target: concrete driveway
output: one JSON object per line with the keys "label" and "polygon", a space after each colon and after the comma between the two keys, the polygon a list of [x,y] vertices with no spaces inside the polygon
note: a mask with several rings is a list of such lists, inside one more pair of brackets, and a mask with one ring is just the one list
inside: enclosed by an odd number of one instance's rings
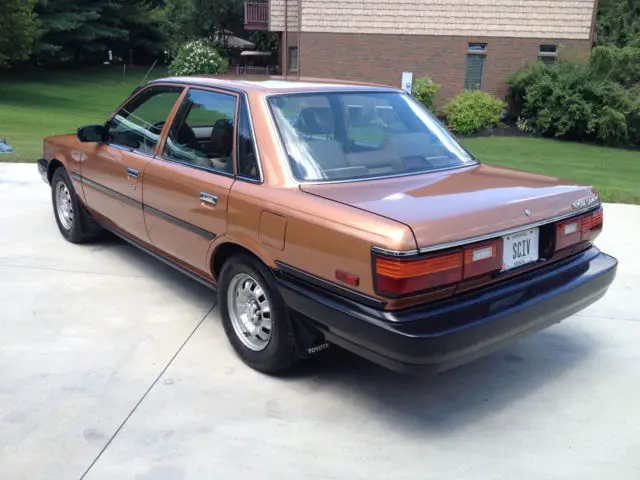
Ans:
{"label": "concrete driveway", "polygon": [[607,204],[600,248],[620,258],[618,279],[604,299],[575,317],[480,361],[434,377],[409,377],[396,374],[334,349],[295,374],[279,379],[263,376],[242,365],[225,340],[212,292],[117,239],[88,246],[69,245],[58,233],[50,203],[50,193],[32,165],[0,165],[0,479],[137,479],[142,480],[287,478],[402,479],[640,479],[640,263],[640,207]]}

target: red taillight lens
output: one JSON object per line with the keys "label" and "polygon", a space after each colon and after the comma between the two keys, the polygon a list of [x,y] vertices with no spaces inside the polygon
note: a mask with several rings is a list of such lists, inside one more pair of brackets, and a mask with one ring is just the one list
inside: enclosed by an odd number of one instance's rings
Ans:
{"label": "red taillight lens", "polygon": [[592,241],[601,233],[603,226],[603,209],[601,208],[596,211],[582,218],[581,226],[582,234],[582,241],[588,240]]}
{"label": "red taillight lens", "polygon": [[577,217],[571,219],[557,224],[556,231],[556,251],[578,243],[582,241],[592,241],[599,235],[602,230],[603,222],[603,209],[601,208],[589,214]]}
{"label": "red taillight lens", "polygon": [[405,260],[381,258],[375,258],[375,268],[377,280],[377,289],[382,294],[394,296],[398,296],[421,291],[456,282],[462,280],[462,251],[443,255],[439,255],[413,260]]}
{"label": "red taillight lens", "polygon": [[464,271],[463,276],[465,279],[502,269],[502,251],[503,243],[502,239],[497,239],[490,242],[471,246],[464,249]]}
{"label": "red taillight lens", "polygon": [[352,274],[350,274],[341,270],[336,270],[335,273],[335,277],[339,280],[350,285],[357,286],[359,285],[359,276]]}
{"label": "red taillight lens", "polygon": [[382,258],[375,258],[375,268],[377,289],[380,294],[395,297],[423,291],[442,286],[453,284],[462,280],[502,269],[502,239],[497,239],[490,242],[473,245],[457,251],[413,260]]}

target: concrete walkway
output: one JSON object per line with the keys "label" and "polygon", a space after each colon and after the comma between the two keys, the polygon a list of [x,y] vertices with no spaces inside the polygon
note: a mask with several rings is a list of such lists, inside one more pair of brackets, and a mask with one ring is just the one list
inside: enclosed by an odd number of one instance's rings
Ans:
{"label": "concrete walkway", "polygon": [[137,479],[142,480],[288,478],[537,480],[544,479],[640,479],[640,226],[640,206],[606,205],[604,232],[597,244],[620,259],[618,278],[606,298],[573,318],[478,362],[434,377],[409,377],[392,373],[336,349],[283,380],[263,376],[244,366],[234,355],[223,334],[211,292],[118,240],[83,247],[65,243],[56,228],[47,187],[39,178],[35,165],[0,165],[0,479]]}

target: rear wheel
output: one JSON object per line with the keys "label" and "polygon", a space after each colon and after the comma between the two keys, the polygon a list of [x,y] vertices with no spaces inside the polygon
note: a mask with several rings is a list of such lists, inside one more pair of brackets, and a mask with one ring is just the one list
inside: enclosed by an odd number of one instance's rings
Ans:
{"label": "rear wheel", "polygon": [[82,243],[96,238],[99,234],[101,230],[90,217],[82,205],[77,201],[76,194],[69,176],[63,167],[59,167],[54,172],[51,183],[52,189],[52,200],[54,213],[59,230],[65,239],[73,243]]}
{"label": "rear wheel", "polygon": [[265,266],[248,255],[235,255],[225,262],[220,277],[219,303],[223,325],[226,334],[235,351],[246,364],[259,371],[266,373],[277,373],[287,369],[297,362],[298,358],[294,333],[284,302],[278,291],[274,288],[271,274]]}

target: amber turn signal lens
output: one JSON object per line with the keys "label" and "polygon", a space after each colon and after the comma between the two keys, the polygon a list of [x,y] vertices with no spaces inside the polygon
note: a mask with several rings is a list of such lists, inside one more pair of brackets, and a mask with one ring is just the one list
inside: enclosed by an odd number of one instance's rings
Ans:
{"label": "amber turn signal lens", "polygon": [[459,268],[462,266],[461,257],[460,253],[455,253],[439,256],[435,256],[420,260],[404,261],[392,259],[380,258],[376,259],[376,270],[378,274],[393,278],[406,278],[442,272],[448,270]]}

